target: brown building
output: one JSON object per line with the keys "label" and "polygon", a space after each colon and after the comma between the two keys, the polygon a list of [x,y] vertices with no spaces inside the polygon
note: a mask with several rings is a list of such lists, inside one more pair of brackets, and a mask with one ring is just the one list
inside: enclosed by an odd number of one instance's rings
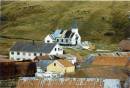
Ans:
{"label": "brown building", "polygon": [[[6,58],[1,56],[0,59],[0,79],[4,79],[13,78],[15,75],[14,71],[15,73],[15,66],[14,62],[10,61],[12,60],[6,59]],[[4,59],[3,60],[3,58],[4,58]]]}
{"label": "brown building", "polygon": [[130,39],[125,39],[127,40],[122,40],[119,44],[119,49],[121,49],[123,51],[130,51]]}
{"label": "brown building", "polygon": [[124,56],[96,56],[94,62],[93,60],[92,65],[97,65],[110,66],[120,66],[124,67],[127,66],[128,62],[129,64],[129,59],[128,58],[130,57]]}
{"label": "brown building", "polygon": [[28,76],[34,76],[34,75],[36,71],[36,66],[35,62],[26,61],[20,62],[16,62],[9,60],[9,59],[2,56],[0,56],[0,79],[9,79],[17,77]]}
{"label": "brown building", "polygon": [[25,61],[23,62],[14,62],[15,64],[15,76],[19,77],[24,76],[28,76],[26,77],[30,76],[34,76],[36,72],[36,66],[35,62]]}

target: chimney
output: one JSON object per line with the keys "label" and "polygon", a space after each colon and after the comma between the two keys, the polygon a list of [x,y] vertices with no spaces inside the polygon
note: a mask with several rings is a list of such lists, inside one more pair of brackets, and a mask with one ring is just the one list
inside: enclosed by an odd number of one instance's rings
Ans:
{"label": "chimney", "polygon": [[34,46],[35,42],[33,39],[33,44]]}

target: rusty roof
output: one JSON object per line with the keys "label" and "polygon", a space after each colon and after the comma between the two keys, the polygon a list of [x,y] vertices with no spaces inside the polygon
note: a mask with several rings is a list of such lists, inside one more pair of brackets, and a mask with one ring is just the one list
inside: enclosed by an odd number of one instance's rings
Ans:
{"label": "rusty roof", "polygon": [[58,59],[57,61],[61,63],[64,67],[69,67],[74,66],[72,63],[65,59]]}
{"label": "rusty roof", "polygon": [[94,61],[91,63],[94,65],[98,65],[111,66],[126,66],[126,65],[129,61],[127,56],[96,56]]}
{"label": "rusty roof", "polygon": [[17,87],[15,88],[103,88],[103,80],[91,79],[87,79],[89,80],[82,78],[78,78],[80,79],[62,79],[48,80],[38,79],[34,80],[36,79],[32,80],[19,80],[17,84]]}
{"label": "rusty roof", "polygon": [[37,56],[36,55],[35,60],[48,60],[59,59],[59,57],[52,55],[45,55],[41,56]]}
{"label": "rusty roof", "polygon": [[116,68],[110,67],[105,67],[103,68],[99,67],[101,68],[97,67],[92,67],[88,68],[86,70],[84,69],[85,74],[86,74],[90,77],[95,77],[108,78],[116,79],[125,80],[128,78],[128,75],[126,74],[121,70]]}
{"label": "rusty roof", "polygon": [[10,58],[9,60],[7,56],[0,55],[0,62],[14,62],[10,60]]}
{"label": "rusty roof", "polygon": [[119,44],[119,48],[121,48],[123,50],[130,50],[130,39],[126,39],[128,40],[122,40]]}
{"label": "rusty roof", "polygon": [[45,56],[36,56],[35,60],[36,59],[41,60],[50,60],[51,58],[51,56],[47,55],[43,55]]}
{"label": "rusty roof", "polygon": [[125,81],[128,77],[128,76],[125,72],[120,69],[115,67],[105,66],[99,66],[101,67],[97,66],[92,66],[90,67],[84,68],[77,71],[73,74],[66,74],[65,77],[69,77],[84,78],[86,77],[91,78],[96,78],[94,77],[99,78],[105,78],[108,79],[106,78],[111,79],[120,79],[121,81]]}

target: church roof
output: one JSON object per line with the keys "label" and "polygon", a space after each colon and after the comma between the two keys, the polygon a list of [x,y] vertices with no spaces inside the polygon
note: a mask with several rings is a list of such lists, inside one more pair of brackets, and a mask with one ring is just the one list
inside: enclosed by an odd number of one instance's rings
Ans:
{"label": "church roof", "polygon": [[59,29],[57,29],[52,35],[56,38],[57,37],[61,37],[61,35],[63,32],[63,30]]}
{"label": "church roof", "polygon": [[69,30],[65,33],[65,38],[69,38],[72,32],[73,31]]}

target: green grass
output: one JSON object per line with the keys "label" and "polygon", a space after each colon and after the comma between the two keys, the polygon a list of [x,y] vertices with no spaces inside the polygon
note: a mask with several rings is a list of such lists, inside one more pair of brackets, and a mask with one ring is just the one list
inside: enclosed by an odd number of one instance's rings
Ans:
{"label": "green grass", "polygon": [[[0,35],[5,35],[17,37],[21,37],[33,39],[38,40],[42,40],[47,34],[52,32],[53,31],[58,27],[63,29],[70,28],[71,22],[73,18],[76,18],[78,23],[79,31],[82,38],[82,40],[90,40],[96,44],[101,44],[99,48],[115,49],[116,45],[112,37],[106,37],[105,38],[104,33],[109,31],[114,28],[112,28],[112,24],[109,22],[111,17],[110,12],[114,9],[118,10],[119,9],[125,14],[127,14],[127,12],[130,8],[130,2],[97,2],[99,1],[93,2],[88,2],[90,1],[82,2],[78,1],[76,2],[72,1],[68,2],[66,1],[62,2],[58,1],[57,2],[41,1],[31,1],[33,2],[27,1],[28,2],[22,1],[14,1],[10,2],[4,1],[5,4],[2,4],[1,10],[2,12],[2,16],[3,16],[7,17],[6,21],[1,25],[0,26],[3,29],[0,31]],[[2,51],[7,54],[8,52],[9,47],[11,47],[11,44],[17,40],[10,40],[8,43],[8,40],[1,40],[0,43],[0,53],[2,54],[1,50]],[[88,53],[92,53],[84,50],[79,52],[82,55],[80,56],[84,56]],[[102,20],[102,17],[106,18],[104,19],[106,20]],[[1,43],[6,41],[6,44]],[[5,45],[4,50],[3,49],[3,45],[4,47]],[[117,38],[115,39],[118,39],[118,35]]]}

